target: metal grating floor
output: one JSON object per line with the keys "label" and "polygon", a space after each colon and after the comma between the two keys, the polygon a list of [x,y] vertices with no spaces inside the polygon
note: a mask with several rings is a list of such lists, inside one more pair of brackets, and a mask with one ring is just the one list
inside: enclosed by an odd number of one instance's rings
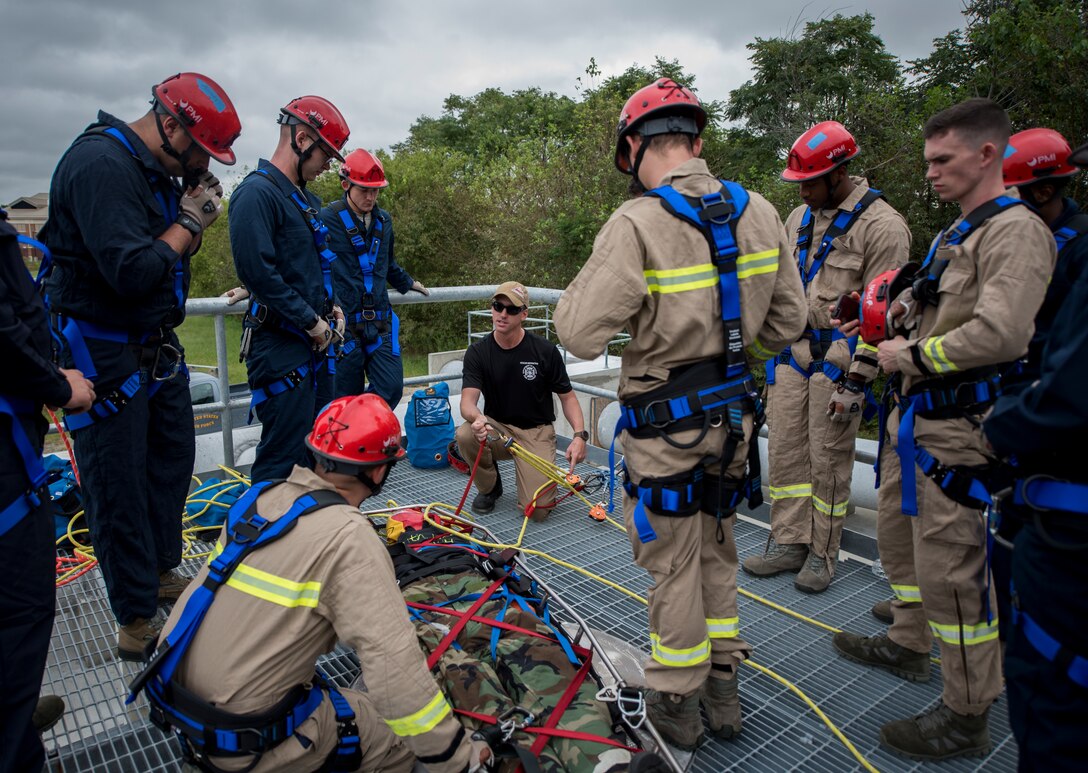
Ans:
{"label": "metal grating floor", "polygon": [[[69,708],[61,723],[45,735],[49,771],[174,771],[178,760],[174,742],[146,721],[144,698],[126,709],[123,702],[128,683],[138,672],[136,665],[114,660],[116,629],[97,569],[58,590],[57,616],[43,690],[64,696]],[[879,771],[1014,771],[1017,750],[1008,727],[1004,695],[991,710],[990,727],[995,749],[988,758],[923,764],[904,761],[879,749],[877,735],[881,723],[923,711],[940,699],[939,667],[928,684],[916,684],[836,658],[828,632],[741,596],[740,615],[743,635],[755,648],[754,661],[777,672],[808,694]],[[736,769],[751,771],[816,771],[860,769],[856,760],[804,703],[780,684],[747,667],[740,673],[745,732],[731,744],[710,739],[697,753],[692,770],[712,772]],[[643,594],[649,577],[633,563],[626,538],[610,525],[590,521],[575,499],[560,504],[546,523],[529,523],[524,544],[575,563]],[[831,588],[817,597],[799,593],[792,587],[792,574],[758,581],[740,572],[740,587],[831,625],[864,634],[878,633],[882,627],[869,613],[870,606],[889,595],[888,587],[860,560],[842,560]],[[543,559],[529,558],[529,565],[594,627],[646,649],[646,614],[643,605],[613,590]],[[453,470],[417,470],[404,463],[392,473],[385,495],[403,505],[440,500],[456,505],[467,479]],[[479,519],[501,539],[515,539],[521,526],[511,484],[493,514]],[[350,651],[340,646],[318,663],[328,676],[342,685],[348,685],[358,673],[358,662]],[[741,558],[764,548],[766,529],[742,519],[735,530]],[[512,462],[500,462],[500,471],[513,484]],[[196,560],[185,562],[181,571],[194,574],[200,565]]]}

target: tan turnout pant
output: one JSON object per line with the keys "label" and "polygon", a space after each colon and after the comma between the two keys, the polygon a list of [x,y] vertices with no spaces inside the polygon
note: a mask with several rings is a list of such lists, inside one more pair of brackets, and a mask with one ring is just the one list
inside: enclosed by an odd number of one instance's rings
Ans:
{"label": "tan turnout pant", "polygon": [[[513,456],[501,439],[497,438],[499,434],[511,437],[524,449],[550,462],[554,462],[556,451],[556,435],[554,426],[550,424],[524,429],[501,423],[485,415],[486,422],[493,427],[497,439],[488,441],[476,473],[475,484],[478,492],[486,493],[493,490],[498,480],[498,469],[494,461],[514,459],[515,464],[518,505],[523,514],[534,498],[534,493],[550,480],[533,466]],[[461,455],[471,467],[475,460],[480,445],[472,431],[470,423],[464,422],[456,430],[456,439]],[[555,486],[549,486],[537,497],[531,519],[544,520],[550,513],[554,502]]]}

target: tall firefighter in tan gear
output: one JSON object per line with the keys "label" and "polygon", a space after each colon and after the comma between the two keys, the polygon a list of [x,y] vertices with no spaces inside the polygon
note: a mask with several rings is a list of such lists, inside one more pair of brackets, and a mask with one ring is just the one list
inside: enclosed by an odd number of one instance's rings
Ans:
{"label": "tall firefighter in tan gear", "polygon": [[636,563],[650,573],[654,582],[648,597],[651,655],[646,668],[648,713],[668,742],[692,750],[702,740],[701,701],[715,736],[728,740],[742,729],[736,678],[738,665],[752,650],[740,636],[736,602],[737,559],[732,519],[738,499],[760,492],[752,476],[751,440],[762,412],[746,359],[767,360],[801,333],[805,311],[802,287],[790,260],[784,229],[774,208],[761,196],[715,178],[699,156],[707,115],[691,91],[663,78],[635,93],[624,106],[618,128],[615,161],[620,171],[635,176],[648,193],[621,206],[598,233],[591,257],[563,295],[556,309],[555,325],[562,342],[577,357],[596,357],[617,332],[626,327],[633,337],[623,353],[620,384],[626,472],[624,516]]}
{"label": "tall firefighter in tan gear", "polygon": [[[1026,350],[1056,257],[1055,241],[1046,225],[1020,201],[1003,195],[1002,162],[1011,129],[1007,113],[991,100],[976,97],[934,115],[924,128],[927,177],[942,201],[959,203],[962,215],[933,241],[928,258],[902,293],[889,293],[896,298],[890,315],[901,333],[878,345],[878,363],[888,374],[897,374],[897,408],[887,419],[901,464],[902,512],[912,518],[916,578],[922,608],[940,648],[943,689],[941,703],[916,717],[886,723],[880,730],[881,746],[912,759],[937,760],[960,756],[985,756],[991,748],[987,719],[990,705],[1002,691],[1001,654],[998,639],[997,607],[987,562],[987,472],[993,461],[981,433],[980,418],[997,396],[1002,375]],[[887,669],[917,655],[850,634],[837,634],[834,646],[856,660]]]}
{"label": "tall firefighter in tan gear", "polygon": [[[146,688],[155,724],[173,728],[198,769],[256,772],[337,770],[410,771],[418,758],[430,772],[476,770],[491,755],[484,742],[469,740],[426,666],[397,584],[388,551],[356,508],[364,499],[379,492],[393,464],[403,457],[399,422],[380,396],[365,394],[336,399],[319,415],[306,442],[317,462],[313,471],[295,466],[286,482],[259,482],[233,507],[212,556],[176,604],[152,662],[133,684],[133,692]],[[367,692],[335,688],[315,676],[315,660],[341,640],[354,647],[361,662]]]}
{"label": "tall firefighter in tan gear", "polygon": [[742,566],[748,574],[764,577],[800,570],[794,587],[809,594],[825,591],[834,575],[851,486],[856,436],[866,398],[866,387],[877,375],[876,349],[855,338],[847,339],[832,326],[829,309],[841,296],[862,291],[873,278],[908,261],[911,236],[904,218],[863,177],[850,177],[846,165],[861,152],[853,136],[838,122],[826,121],[809,128],[792,146],[782,180],[798,183],[802,204],[791,213],[786,223],[786,233],[797,240],[792,253],[809,301],[804,335],[767,365],[769,488],[771,496],[771,533],[764,554],[748,557]]}

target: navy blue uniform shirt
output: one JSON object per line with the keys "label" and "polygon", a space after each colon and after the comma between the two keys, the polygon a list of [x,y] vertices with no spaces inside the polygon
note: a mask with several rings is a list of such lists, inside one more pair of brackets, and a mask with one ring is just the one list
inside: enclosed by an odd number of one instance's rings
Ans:
{"label": "navy blue uniform shirt", "polygon": [[[178,325],[184,317],[184,309],[177,309],[174,270],[181,258],[182,296],[187,298],[190,276],[188,255],[182,257],[159,238],[177,218],[176,201],[180,188],[125,123],[102,111],[97,122],[76,139],[57,165],[50,188],[49,217],[38,237],[51,249],[56,267],[46,285],[51,310],[112,328],[140,334]],[[111,126],[122,132],[137,153],[138,160],[116,139],[94,129]],[[168,203],[174,198],[174,211],[164,213],[159,197]]]}
{"label": "navy blue uniform shirt", "polygon": [[361,219],[355,216],[344,199],[324,208],[321,212],[321,218],[329,230],[329,245],[339,258],[332,264],[336,294],[349,321],[362,310],[366,290],[360,260],[342,219],[340,210],[348,213],[368,249],[374,236],[375,223],[380,221],[382,225],[382,241],[374,261],[371,294],[373,299],[370,306],[379,312],[389,308],[388,288],[389,284],[402,294],[407,293],[413,284],[413,278],[395,261],[393,220],[388,212],[376,206],[372,209],[371,227],[368,232]]}

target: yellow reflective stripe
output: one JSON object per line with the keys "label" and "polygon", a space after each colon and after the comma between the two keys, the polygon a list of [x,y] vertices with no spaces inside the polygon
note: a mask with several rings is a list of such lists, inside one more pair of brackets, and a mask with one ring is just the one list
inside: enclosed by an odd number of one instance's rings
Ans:
{"label": "yellow reflective stripe", "polygon": [[921,602],[922,598],[919,586],[899,585],[892,584],[891,587],[895,596],[901,601],[908,603]]}
{"label": "yellow reflective stripe", "polygon": [[718,273],[716,268],[711,262],[694,266],[674,269],[648,269],[644,270],[649,292],[668,293],[673,293],[712,287],[718,284]]}
{"label": "yellow reflective stripe", "polygon": [[444,695],[440,692],[421,709],[409,715],[395,719],[386,719],[386,723],[396,735],[403,737],[420,735],[430,731],[441,721],[451,713],[451,708]]}
{"label": "yellow reflective stripe", "polygon": [[[289,608],[305,607],[317,608],[322,583],[316,581],[306,582],[296,582],[255,568],[242,563],[235,570],[225,584],[246,594]],[[222,547],[217,543],[212,554],[212,559],[222,553]]]}
{"label": "yellow reflective stripe", "polygon": [[671,667],[690,667],[706,661],[710,658],[710,644],[709,639],[705,639],[696,646],[689,648],[676,649],[664,646],[660,642],[660,637],[656,634],[650,633],[652,655],[653,659],[663,665]]}
{"label": "yellow reflective stripe", "polygon": [[929,624],[934,635],[943,642],[956,646],[965,646],[974,645],[998,639],[998,621],[996,617],[990,625],[984,622],[973,625],[942,625],[930,620]]}
{"label": "yellow reflective stripe", "polygon": [[817,496],[812,495],[813,503],[816,510],[826,515],[834,517],[844,517],[847,512],[848,500],[836,503],[832,506]]}
{"label": "yellow reflective stripe", "polygon": [[739,635],[739,617],[730,617],[732,618],[716,619],[706,618],[709,639],[721,638],[733,638]]}
{"label": "yellow reflective stripe", "polygon": [[810,497],[812,489],[811,484],[805,483],[779,487],[773,486],[769,486],[769,491],[772,498],[779,499]]}
{"label": "yellow reflective stripe", "polygon": [[737,258],[737,279],[743,279],[758,275],[777,272],[779,251],[778,247],[765,251],[743,255]]}
{"label": "yellow reflective stripe", "polygon": [[764,347],[757,337],[753,339],[753,340],[746,348],[749,354],[755,358],[761,360],[768,360],[776,355],[776,353]]}
{"label": "yellow reflective stripe", "polygon": [[868,344],[863,341],[859,338],[856,346],[856,350],[864,351],[874,353],[878,353],[877,347]]}
{"label": "yellow reflective stripe", "polygon": [[934,367],[935,373],[943,373],[957,371],[960,369],[946,357],[943,348],[943,340],[945,335],[929,338],[926,342],[922,350],[929,358]]}

